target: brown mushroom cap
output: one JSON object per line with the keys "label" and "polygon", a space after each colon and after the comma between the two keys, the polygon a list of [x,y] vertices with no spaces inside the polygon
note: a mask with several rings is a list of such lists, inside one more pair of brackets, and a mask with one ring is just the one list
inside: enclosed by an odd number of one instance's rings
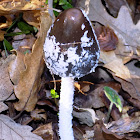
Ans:
{"label": "brown mushroom cap", "polygon": [[50,28],[47,34],[47,35],[44,46],[45,61],[48,67],[53,73],[58,75],[61,77],[71,77],[75,78],[75,77],[79,78],[89,73],[93,72],[97,65],[99,57],[100,51],[99,45],[96,36],[92,27],[91,23],[85,13],[81,10],[77,8],[72,8],[67,10],[66,10],[58,16],[54,23]]}

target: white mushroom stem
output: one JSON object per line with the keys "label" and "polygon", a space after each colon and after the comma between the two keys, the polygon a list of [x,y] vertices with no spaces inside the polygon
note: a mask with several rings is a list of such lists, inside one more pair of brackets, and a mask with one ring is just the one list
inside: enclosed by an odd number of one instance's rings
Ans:
{"label": "white mushroom stem", "polygon": [[59,112],[59,131],[60,139],[63,140],[74,140],[72,125],[72,117],[73,119],[72,115],[73,107],[74,89],[74,79],[69,77],[65,77],[64,79],[62,76],[61,83],[61,91],[60,95]]}

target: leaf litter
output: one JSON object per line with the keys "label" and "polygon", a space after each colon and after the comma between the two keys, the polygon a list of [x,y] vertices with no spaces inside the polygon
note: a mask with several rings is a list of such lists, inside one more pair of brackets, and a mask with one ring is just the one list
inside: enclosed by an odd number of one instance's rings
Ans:
{"label": "leaf litter", "polygon": [[[101,0],[95,1],[97,0],[90,1],[90,3],[81,0],[77,2],[78,7],[81,7],[86,10],[91,21],[100,23],[99,28],[95,27],[95,31],[98,32],[97,37],[101,46],[100,66],[95,70],[97,71],[76,81],[75,86],[79,89],[75,91],[75,99],[74,103],[75,109],[73,113],[74,118],[78,118],[73,120],[74,126],[75,138],[88,140],[93,138],[106,140],[107,139],[123,139],[136,139],[140,137],[140,124],[139,111],[140,107],[139,68],[135,66],[135,62],[139,62],[139,52],[140,40],[139,36],[140,32],[140,20],[135,25],[130,13],[135,9],[130,10],[125,1],[122,5],[120,1],[117,12],[111,7],[108,9],[117,17],[115,18],[108,13],[105,7],[111,1],[105,1],[106,5],[102,5]],[[58,99],[54,100],[53,98],[46,96],[46,91],[54,89],[54,84],[50,81],[54,80],[47,69],[44,70],[43,53],[43,46],[46,34],[51,24],[51,19],[44,4],[45,1],[31,0],[30,2],[25,0],[21,1],[18,0],[14,1],[0,1],[0,16],[3,16],[6,22],[0,22],[0,41],[3,41],[6,33],[3,29],[8,28],[13,24],[13,16],[18,17],[19,13],[23,12],[23,20],[30,25],[34,26],[38,31],[37,35],[31,34],[24,34],[13,37],[12,46],[14,49],[6,59],[5,52],[0,52],[3,58],[0,59],[1,69],[0,74],[1,86],[0,84],[1,91],[0,96],[1,100],[0,104],[1,108],[0,113],[11,116],[8,112],[2,112],[6,110],[11,111],[8,103],[12,103],[14,105],[14,109],[13,113],[22,113],[18,117],[15,122],[10,118],[3,115],[0,116],[1,121],[1,126],[6,122],[13,122],[6,125],[7,127],[0,127],[0,132],[7,132],[11,131],[14,135],[9,135],[9,137],[28,137],[39,139],[58,139],[58,126],[57,122],[58,104]],[[114,105],[112,110],[110,119],[108,124],[103,123],[111,102],[104,96],[103,88],[108,85],[118,93],[123,104],[123,110],[121,114],[118,110]],[[20,125],[16,122],[22,122],[21,119],[26,124],[31,125],[34,130],[32,134],[31,127]],[[56,81],[56,92],[60,93],[60,83]],[[29,129],[24,130],[22,134],[16,133],[20,130],[25,129],[25,127]],[[5,133],[1,133],[0,138],[6,138]],[[18,30],[15,27],[15,32],[22,32],[22,29]],[[129,108],[126,112],[124,111],[129,105]],[[19,126],[18,130],[14,127],[17,125]],[[59,81],[59,76],[54,78]],[[27,130],[29,135],[24,135]],[[38,126],[37,123],[41,123]]]}

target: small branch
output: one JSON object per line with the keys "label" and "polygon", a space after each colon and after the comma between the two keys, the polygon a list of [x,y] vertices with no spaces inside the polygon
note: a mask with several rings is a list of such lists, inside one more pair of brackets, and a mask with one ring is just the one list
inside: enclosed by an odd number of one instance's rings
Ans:
{"label": "small branch", "polygon": [[54,10],[50,10],[53,8],[53,0],[48,0],[48,8],[49,6],[48,11],[51,17],[53,22],[54,22],[55,18],[53,11]]}

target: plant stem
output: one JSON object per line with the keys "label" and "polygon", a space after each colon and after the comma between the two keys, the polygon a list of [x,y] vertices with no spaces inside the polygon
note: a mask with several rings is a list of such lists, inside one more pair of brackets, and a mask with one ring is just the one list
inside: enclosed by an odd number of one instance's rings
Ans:
{"label": "plant stem", "polygon": [[74,79],[69,77],[66,77],[61,79],[61,88],[59,109],[59,133],[61,140],[74,140],[72,125],[72,116],[73,106],[74,90]]}
{"label": "plant stem", "polygon": [[105,122],[108,123],[112,109],[113,105],[113,102],[111,102],[109,108],[107,115],[107,117]]}

